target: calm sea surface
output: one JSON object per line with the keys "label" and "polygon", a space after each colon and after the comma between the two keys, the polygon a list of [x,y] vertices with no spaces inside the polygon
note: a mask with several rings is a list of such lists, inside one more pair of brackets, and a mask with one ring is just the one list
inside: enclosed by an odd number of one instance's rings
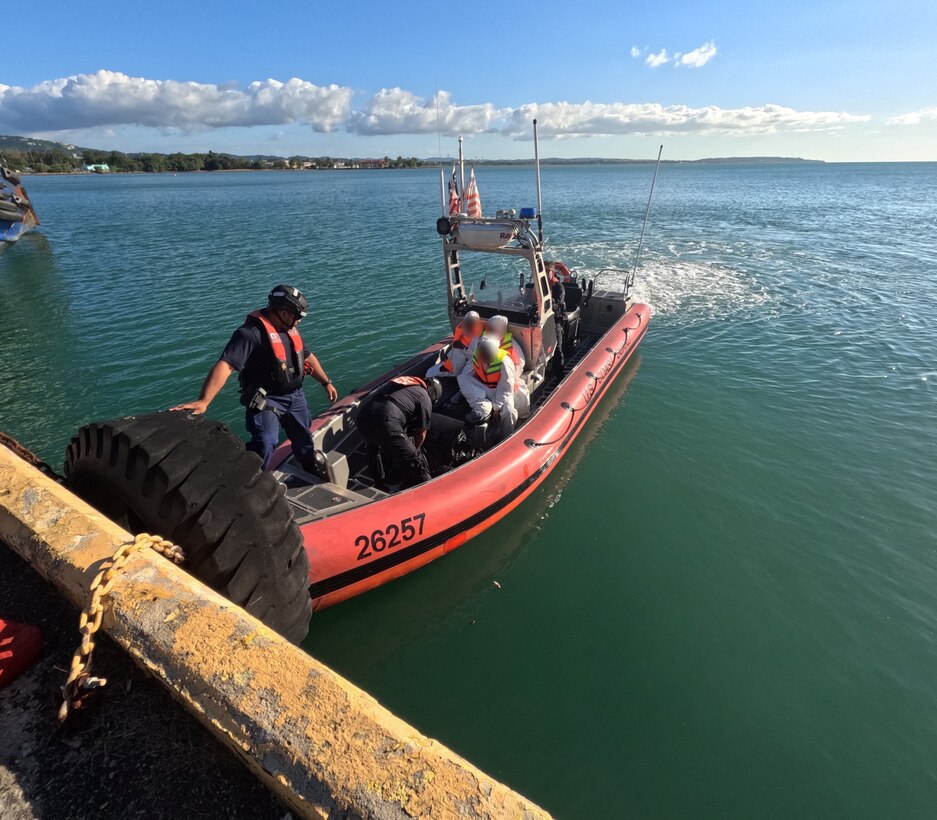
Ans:
{"label": "calm sea surface", "polygon": [[[933,817],[937,802],[937,165],[663,166],[637,285],[656,316],[626,377],[546,484],[507,519],[452,555],[407,578],[315,616],[307,648],[415,725],[562,817]],[[201,379],[240,319],[280,280],[303,287],[313,307],[302,329],[342,392],[355,387],[446,331],[441,252],[433,227],[440,195],[434,171],[31,178],[27,181],[43,230],[0,252],[0,426],[57,465],[73,430],[86,421],[160,409],[196,396]],[[650,179],[649,167],[545,167],[544,208],[552,253],[576,269],[630,264]],[[534,203],[530,168],[480,168],[477,178],[486,210]],[[232,384],[210,410],[240,431],[243,423]],[[313,409],[324,406],[321,388],[308,384]]]}

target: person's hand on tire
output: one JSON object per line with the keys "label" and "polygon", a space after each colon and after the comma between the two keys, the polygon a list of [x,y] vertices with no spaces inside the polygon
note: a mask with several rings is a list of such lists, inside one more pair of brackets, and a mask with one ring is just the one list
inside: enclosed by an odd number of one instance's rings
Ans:
{"label": "person's hand on tire", "polygon": [[201,415],[207,410],[208,402],[201,400],[197,400],[195,401],[179,405],[170,408],[171,411],[189,411],[196,415]]}

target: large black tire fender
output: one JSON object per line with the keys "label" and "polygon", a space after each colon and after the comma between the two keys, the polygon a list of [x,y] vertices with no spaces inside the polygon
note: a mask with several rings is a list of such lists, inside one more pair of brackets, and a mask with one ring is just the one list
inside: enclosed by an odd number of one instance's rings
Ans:
{"label": "large black tire fender", "polygon": [[313,608],[309,594],[309,565],[301,534],[276,480],[262,469],[261,460],[221,423],[180,411],[172,411],[89,424],[79,429],[67,449],[65,467],[66,485],[79,496],[130,531],[156,533],[182,546],[186,554],[185,569],[294,643],[304,640]]}

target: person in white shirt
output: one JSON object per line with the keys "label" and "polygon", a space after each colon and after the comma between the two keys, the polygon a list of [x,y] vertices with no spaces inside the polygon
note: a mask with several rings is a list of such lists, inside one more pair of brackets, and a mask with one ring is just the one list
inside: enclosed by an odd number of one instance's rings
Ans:
{"label": "person in white shirt", "polygon": [[[530,396],[526,380],[524,376],[525,362],[524,351],[509,329],[508,318],[502,315],[494,315],[486,323],[484,335],[496,339],[501,349],[510,356],[514,365],[515,375],[515,407],[520,418],[526,418],[530,413]],[[470,347],[468,353],[469,360],[474,350]]]}
{"label": "person in white shirt", "polygon": [[440,362],[431,366],[427,372],[427,378],[448,376],[457,377],[462,371],[470,356],[470,349],[475,340],[480,336],[485,327],[477,311],[469,310],[453,332],[453,340],[445,354],[445,358]]}
{"label": "person in white shirt", "polygon": [[466,418],[469,423],[478,424],[488,421],[495,433],[494,441],[500,440],[513,432],[518,416],[515,404],[515,389],[516,373],[512,357],[503,350],[496,339],[483,335],[473,347],[470,359],[458,377],[459,389],[471,408]]}

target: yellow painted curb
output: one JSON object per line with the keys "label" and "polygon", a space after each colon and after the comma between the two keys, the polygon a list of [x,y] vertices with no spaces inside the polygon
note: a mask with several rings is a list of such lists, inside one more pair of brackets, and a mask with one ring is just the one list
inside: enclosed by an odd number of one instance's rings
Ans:
{"label": "yellow painted curb", "polygon": [[[103,629],[141,666],[155,676],[193,714],[246,763],[254,774],[301,816],[322,818],[334,814],[377,818],[434,817],[535,819],[549,817],[543,810],[390,713],[368,695],[157,554],[146,549],[133,555],[109,594]],[[0,538],[79,607],[86,605],[89,586],[102,561],[132,536],[47,477],[0,445]]]}

